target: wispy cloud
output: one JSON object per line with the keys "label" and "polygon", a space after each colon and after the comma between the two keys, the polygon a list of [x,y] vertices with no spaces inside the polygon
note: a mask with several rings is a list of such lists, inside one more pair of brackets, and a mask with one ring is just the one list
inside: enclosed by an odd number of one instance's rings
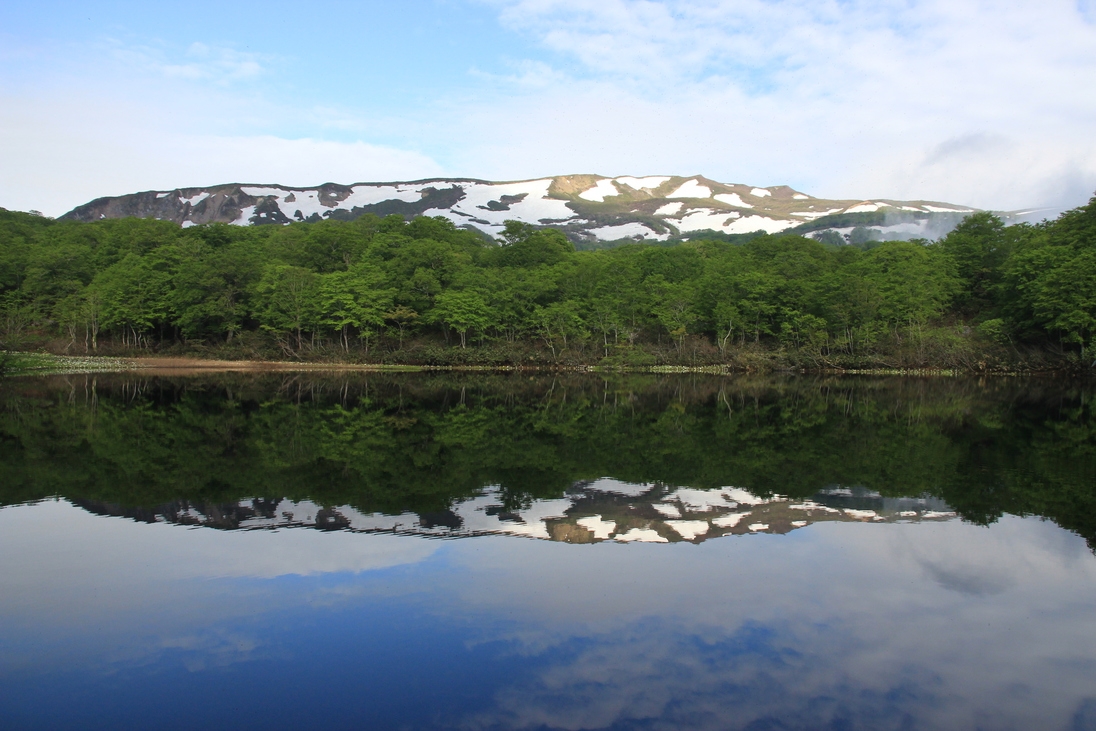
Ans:
{"label": "wispy cloud", "polygon": [[[561,146],[582,149],[587,169],[652,169],[639,152],[657,144],[672,155],[648,154],[646,160],[674,172],[702,162],[708,173],[764,183],[790,182],[820,193],[945,198],[996,208],[1040,203],[1067,168],[1096,185],[1096,147],[1091,140],[1091,120],[1096,118],[1096,95],[1088,90],[1096,73],[1096,27],[1081,21],[1092,0],[1057,0],[1036,4],[989,0],[533,0],[483,0],[497,9],[503,23],[557,56],[555,73],[566,72],[567,80],[523,103],[551,116],[556,131],[583,127]],[[525,134],[535,121],[503,103]],[[581,123],[558,102],[565,97],[583,114]],[[613,140],[595,131],[611,128],[617,123]],[[992,165],[969,165],[975,157]]]}
{"label": "wispy cloud", "polygon": [[182,51],[158,45],[145,44],[131,45],[115,39],[105,41],[112,59],[137,70],[158,74],[171,79],[208,82],[220,85],[225,85],[258,79],[267,71],[267,66],[273,59],[272,55],[243,52],[227,47],[213,46],[200,42],[195,42]]}

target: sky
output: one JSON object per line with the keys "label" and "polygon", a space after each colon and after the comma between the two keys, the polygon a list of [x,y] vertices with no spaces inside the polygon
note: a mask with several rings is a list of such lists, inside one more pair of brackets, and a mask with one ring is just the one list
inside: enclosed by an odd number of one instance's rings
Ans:
{"label": "sky", "polygon": [[579,173],[607,175],[700,174],[721,182],[766,186],[786,184],[820,198],[935,200],[998,210],[1077,207],[1096,192],[1096,0],[583,0],[437,0],[222,3],[81,2],[8,0],[0,6],[0,207],[57,215],[99,196],[236,182],[308,185],[451,177],[510,180]]}

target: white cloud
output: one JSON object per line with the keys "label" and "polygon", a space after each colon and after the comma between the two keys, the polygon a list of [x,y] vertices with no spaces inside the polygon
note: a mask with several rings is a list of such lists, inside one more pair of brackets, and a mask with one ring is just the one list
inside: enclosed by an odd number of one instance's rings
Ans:
{"label": "white cloud", "polygon": [[1096,30],[1092,0],[1051,0],[1041,4],[982,0],[470,0],[495,10],[503,25],[537,47],[503,62],[503,71],[472,68],[463,85],[436,96],[417,87],[414,75],[399,105],[374,106],[368,89],[358,88],[349,69],[337,97],[300,103],[292,96],[309,81],[292,76],[298,65],[274,55],[198,43],[176,52],[150,41],[99,47],[115,60],[108,73],[94,65],[52,74],[47,84],[0,92],[0,206],[58,213],[92,198],[147,189],[237,181],[290,184],[410,179],[442,174],[508,180],[581,172],[605,175],[702,174],[718,180],[764,186],[786,184],[820,197],[925,199],[1002,209],[1079,205],[1096,189],[1096,146],[1090,124],[1096,117]]}
{"label": "white cloud", "polygon": [[[337,182],[414,179],[440,174],[440,166],[423,153],[380,145],[309,138],[290,139],[262,131],[262,122],[255,122],[256,131],[248,132],[249,118],[281,111],[259,103],[237,105],[205,95],[196,95],[177,105],[142,105],[115,99],[105,102],[84,97],[49,100],[23,96],[0,96],[0,155],[5,160],[0,176],[0,205],[15,210],[38,209],[54,217],[97,197],[146,190],[240,182],[312,185],[330,181]],[[217,114],[234,114],[234,124],[217,128]]]}
{"label": "white cloud", "polygon": [[[1062,179],[1078,181],[1072,188],[1096,187],[1096,147],[1091,140],[1091,120],[1096,117],[1096,95],[1089,90],[1096,73],[1096,28],[1081,21],[1081,8],[1072,0],[1033,4],[942,0],[825,2],[777,1],[493,0],[505,24],[565,58],[580,62],[580,71],[553,89],[477,111],[471,128],[482,126],[490,115],[507,121],[492,131],[492,140],[465,151],[465,159],[523,160],[546,173],[527,140],[536,138],[541,149],[554,149],[556,165],[606,174],[622,169],[677,173],[698,171],[717,178],[755,184],[789,183],[816,194],[858,198],[866,195],[942,199],[988,207],[1015,207],[1046,202],[1062,192]],[[969,145],[974,140],[995,141],[993,149]],[[954,145],[966,139],[964,155]]]}

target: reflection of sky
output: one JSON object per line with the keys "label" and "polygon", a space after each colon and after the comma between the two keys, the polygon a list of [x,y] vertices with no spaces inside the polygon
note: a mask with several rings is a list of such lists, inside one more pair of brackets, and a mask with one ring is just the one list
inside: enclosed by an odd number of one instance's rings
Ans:
{"label": "reflection of sky", "polygon": [[231,533],[92,516],[63,502],[0,510],[0,727],[261,727],[678,728],[741,728],[762,720],[773,727],[812,728],[845,722],[856,728],[1096,728],[1096,561],[1081,540],[1045,521],[1009,518],[988,529],[955,522],[917,525],[817,524],[784,536],[742,536],[694,545],[573,545],[501,536],[442,542],[415,537],[294,530]]}

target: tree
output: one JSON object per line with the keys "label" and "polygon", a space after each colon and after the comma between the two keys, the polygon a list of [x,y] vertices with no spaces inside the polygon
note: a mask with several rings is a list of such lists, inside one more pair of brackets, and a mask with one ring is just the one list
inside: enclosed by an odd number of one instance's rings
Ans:
{"label": "tree", "polygon": [[[280,337],[295,335],[296,351],[303,349],[303,330],[316,324],[319,315],[318,276],[309,269],[283,264],[273,264],[267,267],[255,289],[255,313],[260,321],[262,328]],[[287,340],[281,340],[283,346],[288,352],[294,353]]]}
{"label": "tree", "polygon": [[652,284],[653,302],[652,313],[673,339],[677,348],[681,349],[689,327],[699,319],[696,307],[696,291],[691,282],[669,283],[662,280],[660,275],[655,275]]}
{"label": "tree", "polygon": [[154,266],[149,257],[143,257],[131,252],[120,261],[99,273],[90,285],[101,301],[102,325],[105,329],[120,329],[125,345],[141,346],[147,344],[147,332],[167,318],[169,311],[168,303],[170,278],[167,272]]}
{"label": "tree", "polygon": [[466,334],[470,329],[484,331],[490,323],[491,312],[482,294],[474,290],[449,290],[438,295],[431,313],[431,320],[445,324],[457,331],[460,338],[461,348],[466,348]]}
{"label": "tree", "polygon": [[385,279],[383,272],[371,264],[359,264],[346,271],[333,272],[320,277],[319,292],[322,324],[326,325],[339,334],[344,351],[349,351],[349,334],[351,329],[357,330],[368,351],[368,339],[379,327],[383,326],[387,313],[392,307],[395,289],[384,287]]}
{"label": "tree", "polygon": [[396,323],[399,333],[399,348],[402,349],[402,344],[405,334],[405,329],[420,317],[419,313],[412,309],[403,305],[399,305],[384,314],[385,320]]}
{"label": "tree", "polygon": [[573,300],[566,300],[535,308],[533,316],[537,331],[553,353],[553,357],[557,356],[557,344],[562,344],[562,350],[566,350],[570,343],[587,335],[586,325],[579,310],[579,304]]}
{"label": "tree", "polygon": [[978,311],[990,303],[993,289],[998,281],[1001,267],[1011,251],[1013,241],[1001,220],[990,212],[978,212],[968,216],[939,242],[940,247],[955,262],[955,272],[960,282],[956,297],[957,304],[969,313]]}

